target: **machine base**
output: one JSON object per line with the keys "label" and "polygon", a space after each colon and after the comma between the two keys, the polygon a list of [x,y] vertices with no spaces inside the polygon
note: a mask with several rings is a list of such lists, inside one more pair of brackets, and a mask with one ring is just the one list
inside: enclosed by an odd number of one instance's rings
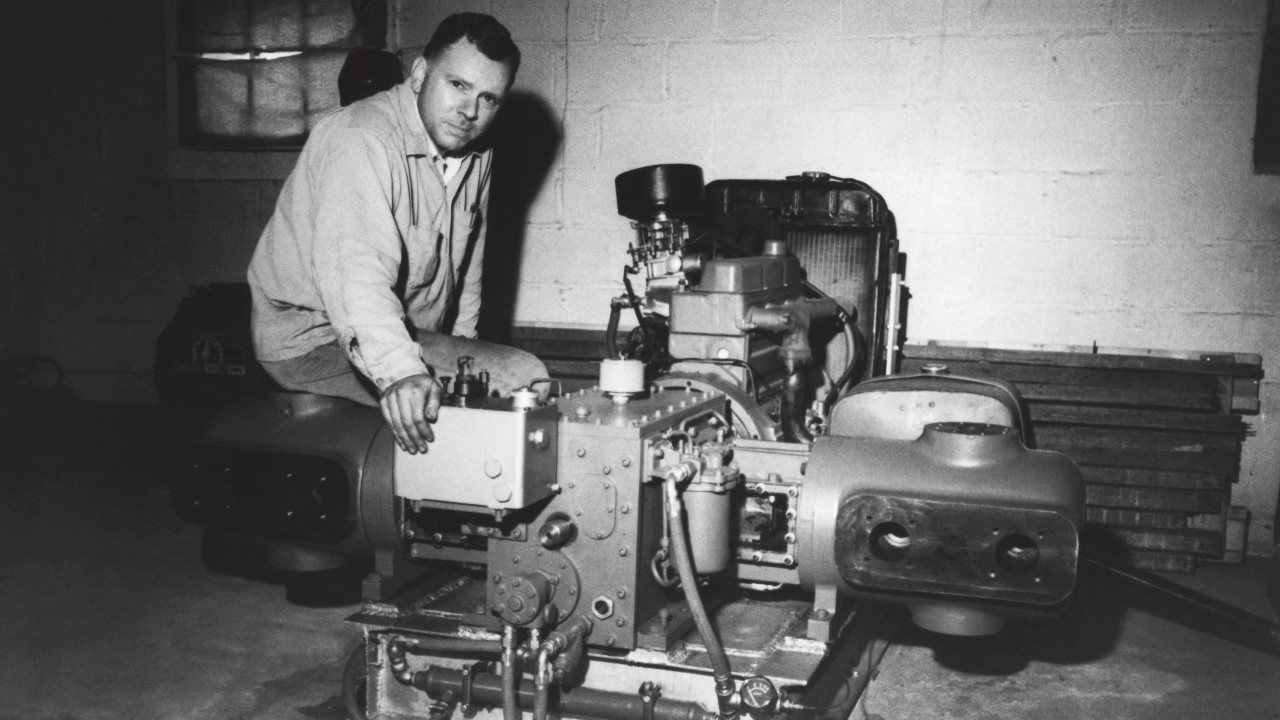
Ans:
{"label": "machine base", "polygon": [[[431,717],[444,720],[459,711],[465,717],[501,718],[501,670],[496,650],[502,638],[485,627],[483,582],[477,578],[454,575],[415,589],[388,603],[370,602],[348,620],[361,626],[366,634],[367,714],[370,720]],[[837,630],[831,643],[806,638],[812,603],[782,589],[774,593],[743,594],[723,600],[711,615],[726,651],[737,683],[753,675],[769,679],[782,698],[772,716],[804,719],[833,709],[853,707],[887,647],[889,637],[906,615],[900,608],[867,603],[854,604],[832,623]],[[666,649],[651,647],[617,652],[589,649],[576,679],[551,696],[550,713],[559,716],[646,720],[680,717],[684,720],[712,720],[717,706],[709,659],[697,631],[689,624],[688,629],[671,633]],[[388,653],[392,643],[456,645],[440,652],[409,652],[405,658],[415,679],[412,686],[397,679]],[[516,694],[523,711],[533,708],[534,686],[531,666],[526,668]],[[688,616],[682,601],[672,603],[661,617],[674,619]]]}

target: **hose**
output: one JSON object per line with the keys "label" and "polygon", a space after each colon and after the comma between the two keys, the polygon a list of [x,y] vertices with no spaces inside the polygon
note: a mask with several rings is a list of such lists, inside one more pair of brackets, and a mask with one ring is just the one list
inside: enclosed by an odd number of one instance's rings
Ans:
{"label": "hose", "polygon": [[665,485],[668,504],[667,510],[671,523],[672,549],[691,615],[706,648],[712,667],[721,720],[730,720],[738,715],[730,702],[735,689],[728,658],[720,642],[700,597],[682,515],[683,509],[677,484],[681,473],[671,472],[665,476]]}
{"label": "hose", "polygon": [[520,720],[521,714],[518,706],[516,692],[517,683],[516,654],[516,628],[512,625],[505,625],[503,630],[502,647],[502,692],[501,697],[504,720]]}
{"label": "hose", "polygon": [[803,401],[806,385],[803,369],[798,367],[789,373],[784,382],[781,407],[781,415],[783,431],[786,438],[794,442],[811,443],[814,437],[809,431],[804,422],[805,412]]}
{"label": "hose", "polygon": [[843,373],[833,384],[831,390],[824,401],[824,414],[829,416],[832,406],[846,388],[858,384],[854,378],[859,378],[865,371],[867,356],[865,338],[855,325],[851,316],[842,309],[837,314],[842,323],[842,331],[850,348],[850,358]]}

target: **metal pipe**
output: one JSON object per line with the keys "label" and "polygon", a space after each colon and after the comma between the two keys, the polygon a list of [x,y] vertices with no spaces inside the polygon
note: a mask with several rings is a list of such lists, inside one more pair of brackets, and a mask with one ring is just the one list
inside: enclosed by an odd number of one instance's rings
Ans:
{"label": "metal pipe", "polygon": [[1128,568],[1122,568],[1095,557],[1080,556],[1083,563],[1109,572],[1119,577],[1176,600],[1205,614],[1207,618],[1228,624],[1248,634],[1258,648],[1280,656],[1280,626],[1267,619],[1160,577]]}
{"label": "metal pipe", "polygon": [[[554,704],[556,710],[562,715],[602,718],[606,720],[643,720],[646,716],[646,709],[650,707],[653,720],[717,720],[717,714],[694,702],[671,700],[660,698],[647,702],[638,694],[634,695],[583,687],[560,693]],[[434,666],[414,674],[413,685],[435,698],[450,692],[456,695],[461,692],[464,680],[461,670]],[[489,673],[472,673],[471,678],[471,696],[475,703],[493,705],[501,700],[503,679]],[[520,706],[533,707],[536,691],[532,681],[521,678],[515,692]]]}
{"label": "metal pipe", "polygon": [[456,653],[479,654],[499,654],[503,649],[501,641],[495,640],[472,639],[457,637],[439,637],[431,636],[411,638],[402,636],[397,642],[404,644],[406,650],[422,653]]}
{"label": "metal pipe", "polygon": [[501,701],[504,720],[520,720],[520,713],[516,698],[517,675],[516,660],[516,628],[509,624],[504,626],[502,642],[502,668]]}
{"label": "metal pipe", "polygon": [[553,649],[548,645],[544,643],[538,653],[535,675],[535,694],[533,712],[533,720],[547,720],[550,690],[551,683],[552,685],[550,658]]}
{"label": "metal pipe", "polygon": [[803,400],[807,383],[804,376],[804,368],[798,367],[790,370],[783,387],[781,410],[782,427],[786,438],[795,442],[811,443],[814,438],[804,423],[805,411]]}
{"label": "metal pipe", "polygon": [[728,658],[720,642],[700,597],[683,519],[678,487],[677,473],[670,473],[665,480],[668,516],[670,520],[673,553],[691,615],[705,646],[712,666],[720,720],[730,720],[738,715],[732,703],[735,687]]}

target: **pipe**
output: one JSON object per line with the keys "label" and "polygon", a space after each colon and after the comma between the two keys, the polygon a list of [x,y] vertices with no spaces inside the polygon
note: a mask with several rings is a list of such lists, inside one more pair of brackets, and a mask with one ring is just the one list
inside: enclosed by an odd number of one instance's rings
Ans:
{"label": "pipe", "polygon": [[509,624],[504,626],[502,642],[502,669],[501,702],[504,720],[520,720],[521,715],[518,706],[516,696],[517,677],[516,660],[516,628]]}
{"label": "pipe", "polygon": [[[647,704],[639,694],[627,694],[584,687],[579,687],[569,691],[560,693],[554,707],[562,715],[602,718],[606,720],[643,720],[646,716],[646,708],[651,708],[652,720],[717,720],[717,715],[696,703],[658,698]],[[434,666],[414,674],[413,685],[435,698],[450,692],[456,695],[461,692],[464,681],[461,670]],[[471,695],[475,703],[493,705],[500,700],[502,679],[490,673],[472,673],[471,678]],[[522,707],[532,707],[535,700],[535,689],[532,682],[522,678],[515,694]]]}
{"label": "pipe", "polygon": [[1235,628],[1252,640],[1253,646],[1275,655],[1280,655],[1280,625],[1235,606],[1160,577],[1133,569],[1119,567],[1101,559],[1081,555],[1081,562],[1113,574],[1121,578],[1173,599],[1202,613],[1207,617]]}
{"label": "pipe", "polygon": [[552,683],[550,659],[552,649],[549,643],[544,643],[538,653],[535,675],[535,692],[533,712],[533,720],[547,720],[550,689]]}
{"label": "pipe", "polygon": [[735,687],[728,658],[720,642],[700,597],[682,515],[683,510],[678,488],[678,472],[669,472],[664,479],[668,504],[667,510],[671,525],[672,549],[691,615],[705,646],[712,666],[720,720],[732,720],[737,717],[737,712],[732,703]]}
{"label": "pipe", "polygon": [[420,653],[461,653],[476,654],[497,653],[503,648],[497,641],[477,640],[453,637],[430,637],[414,638],[400,637],[387,644],[387,656],[393,676],[402,684],[409,685],[412,681],[412,672],[409,668],[406,653],[411,650]]}
{"label": "pipe", "polygon": [[812,443],[814,438],[805,425],[804,419],[805,415],[803,400],[807,384],[805,378],[805,373],[802,367],[789,367],[789,373],[784,381],[781,405],[781,423],[785,437],[793,442]]}
{"label": "pipe", "polygon": [[402,637],[396,641],[405,645],[407,650],[423,653],[456,653],[479,654],[499,654],[502,650],[501,641],[463,638],[459,637],[422,637],[416,638]]}
{"label": "pipe", "polygon": [[611,305],[610,312],[606,328],[606,338],[605,336],[606,349],[611,359],[625,359],[625,353],[617,348],[617,335],[620,319],[621,310],[626,300],[620,297],[611,299]]}

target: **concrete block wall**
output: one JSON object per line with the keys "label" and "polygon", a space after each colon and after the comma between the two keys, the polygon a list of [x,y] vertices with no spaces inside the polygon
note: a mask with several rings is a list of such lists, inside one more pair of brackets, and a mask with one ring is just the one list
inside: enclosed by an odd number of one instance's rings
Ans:
{"label": "concrete block wall", "polygon": [[[410,56],[445,13],[468,9],[491,12],[506,21],[526,52],[519,88],[544,100],[564,133],[553,170],[536,197],[524,232],[515,315],[520,322],[604,324],[608,299],[619,292],[623,252],[633,233],[615,210],[612,177],[635,166],[665,162],[699,163],[709,178],[776,178],[808,169],[857,177],[878,187],[897,214],[903,246],[911,258],[911,337],[1007,344],[1046,343],[1262,353],[1268,375],[1235,497],[1253,511],[1255,548],[1270,540],[1280,477],[1280,425],[1270,414],[1280,403],[1280,282],[1280,179],[1251,173],[1252,119],[1267,0],[1065,0],[1051,4],[1005,0],[391,0],[391,40]],[[0,357],[44,351],[63,363],[82,398],[154,404],[149,372],[154,339],[188,286],[240,278],[279,187],[279,179],[175,181],[166,172],[163,0],[110,3],[68,0],[16,7],[9,27],[29,28],[0,47],[9,68],[40,66],[44,71],[5,73],[5,96],[26,99],[22,112],[5,113],[0,162]]]}
{"label": "concrete block wall", "polygon": [[620,269],[631,231],[614,207],[613,176],[633,167],[665,161],[701,164],[708,178],[776,178],[810,169],[857,177],[878,187],[897,214],[903,247],[910,254],[911,337],[1009,345],[1046,344],[1261,353],[1264,357],[1263,414],[1254,420],[1234,498],[1252,509],[1255,548],[1270,543],[1280,483],[1280,425],[1271,418],[1280,398],[1280,178],[1252,174],[1252,125],[1267,0],[1217,2],[1138,0],[883,2],[876,0],[698,0],[690,2],[558,0],[427,3],[403,0],[397,36],[404,47],[416,47],[443,14],[462,8],[491,12],[505,20],[538,69],[517,81],[560,111],[565,135],[557,166],[534,210],[525,236],[516,318],[525,322],[603,324],[608,299],[620,291]]}

